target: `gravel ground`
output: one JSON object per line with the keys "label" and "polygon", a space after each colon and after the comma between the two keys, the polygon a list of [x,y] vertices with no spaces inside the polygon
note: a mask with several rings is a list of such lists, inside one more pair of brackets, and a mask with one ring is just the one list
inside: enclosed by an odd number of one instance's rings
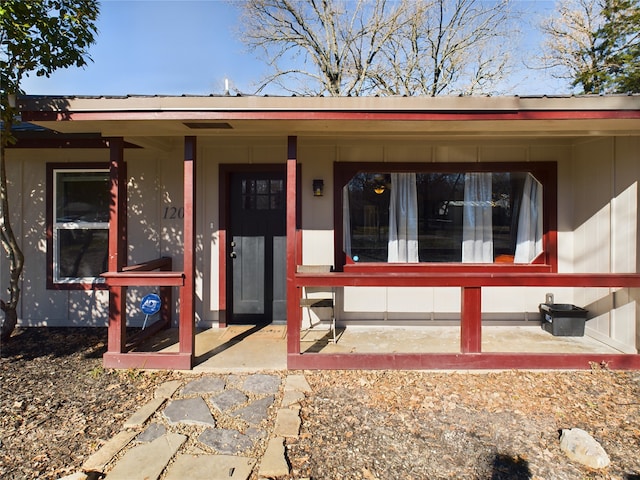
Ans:
{"label": "gravel ground", "polygon": [[[538,372],[452,373],[376,371],[302,371],[313,389],[301,406],[302,428],[300,438],[287,440],[287,454],[292,468],[288,479],[482,479],[600,479],[640,480],[640,372],[613,372],[596,365],[590,372]],[[100,359],[105,350],[106,329],[33,328],[20,330],[0,350],[0,479],[55,479],[77,471],[88,456],[121,429],[122,424],[140,404],[149,401],[157,384],[185,376],[179,373],[148,373],[137,371],[104,371]],[[602,444],[612,460],[609,468],[593,471],[568,460],[559,449],[559,430],[575,427],[583,428]]]}
{"label": "gravel ground", "polygon": [[16,331],[13,337],[0,347],[0,476],[3,480],[54,479],[76,472],[81,466],[86,458],[120,430],[123,423],[138,407],[152,398],[155,385],[167,380],[172,374],[149,374],[136,371],[105,371],[102,367],[102,355],[106,350],[107,329],[103,328],[30,328]]}
{"label": "gravel ground", "polygon": [[[305,372],[314,393],[308,397],[302,409],[303,427],[301,439],[288,445],[294,474],[291,478],[310,477],[316,479],[582,479],[640,479],[640,372],[612,372],[599,367],[587,372],[503,372],[495,373],[359,372]],[[574,427],[583,428],[600,442],[610,456],[611,464],[607,469],[593,470],[569,461],[559,448],[559,430]]]}

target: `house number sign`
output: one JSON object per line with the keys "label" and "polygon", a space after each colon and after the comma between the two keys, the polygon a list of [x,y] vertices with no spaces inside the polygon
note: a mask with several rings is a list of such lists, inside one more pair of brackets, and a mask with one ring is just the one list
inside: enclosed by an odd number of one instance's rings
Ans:
{"label": "house number sign", "polygon": [[163,219],[167,219],[171,220],[180,219],[184,218],[184,207],[166,206],[163,211]]}

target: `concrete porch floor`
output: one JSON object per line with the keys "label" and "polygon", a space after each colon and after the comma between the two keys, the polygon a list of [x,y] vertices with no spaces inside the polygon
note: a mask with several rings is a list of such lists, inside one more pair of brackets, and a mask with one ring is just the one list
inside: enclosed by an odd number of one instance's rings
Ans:
{"label": "concrete porch floor", "polygon": [[[196,335],[196,365],[193,372],[248,372],[286,370],[286,326],[276,325],[260,326],[233,326],[221,329],[215,328],[199,331]],[[301,351],[323,353],[458,353],[460,349],[460,328],[456,326],[389,327],[351,326],[338,329],[337,343],[331,343],[332,334],[322,326],[301,332]],[[616,350],[590,337],[556,337],[542,330],[539,326],[484,326],[482,332],[482,352],[559,353],[621,353]],[[140,350],[149,351],[177,351],[177,329],[170,329],[159,333]]]}

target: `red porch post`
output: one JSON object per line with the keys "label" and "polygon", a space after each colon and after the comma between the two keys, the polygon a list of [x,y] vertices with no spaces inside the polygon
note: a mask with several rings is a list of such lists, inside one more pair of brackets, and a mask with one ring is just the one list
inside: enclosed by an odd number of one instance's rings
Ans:
{"label": "red porch post", "polygon": [[476,286],[470,287],[462,287],[461,312],[461,353],[481,353],[481,287]]}
{"label": "red porch post", "polygon": [[195,283],[195,264],[194,259],[196,247],[194,230],[196,217],[195,213],[196,189],[195,179],[196,173],[196,154],[197,138],[193,136],[186,136],[184,151],[184,224],[183,229],[184,240],[183,265],[184,275],[184,284],[180,290],[179,340],[179,353],[191,355],[191,366],[195,355],[195,312],[194,305]]}
{"label": "red porch post", "polygon": [[[109,247],[108,268],[109,272],[120,272],[127,262],[127,196],[126,177],[124,159],[124,141],[122,137],[109,138],[110,158],[110,193],[111,199],[109,223]],[[120,353],[124,352],[126,340],[126,287],[120,286],[109,287],[109,315],[108,338],[108,352],[115,353]]]}
{"label": "red porch post", "polygon": [[300,328],[301,324],[300,309],[300,295],[295,283],[297,253],[297,199],[298,195],[297,188],[297,137],[291,135],[288,139],[287,176],[286,225],[287,293],[287,351],[288,355],[300,353]]}

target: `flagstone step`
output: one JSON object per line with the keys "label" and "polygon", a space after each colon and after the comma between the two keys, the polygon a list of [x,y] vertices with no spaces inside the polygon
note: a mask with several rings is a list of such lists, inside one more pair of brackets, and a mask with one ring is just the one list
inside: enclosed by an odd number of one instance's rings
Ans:
{"label": "flagstone step", "polygon": [[178,454],[175,461],[169,468],[166,474],[165,480],[197,480],[201,479],[214,480],[247,480],[250,476],[256,461],[254,458],[229,455],[190,455]]}
{"label": "flagstone step", "polygon": [[136,446],[127,452],[118,462],[112,470],[106,476],[106,480],[157,480],[165,469],[172,458],[187,439],[186,435],[175,433],[168,433],[149,443]]}

